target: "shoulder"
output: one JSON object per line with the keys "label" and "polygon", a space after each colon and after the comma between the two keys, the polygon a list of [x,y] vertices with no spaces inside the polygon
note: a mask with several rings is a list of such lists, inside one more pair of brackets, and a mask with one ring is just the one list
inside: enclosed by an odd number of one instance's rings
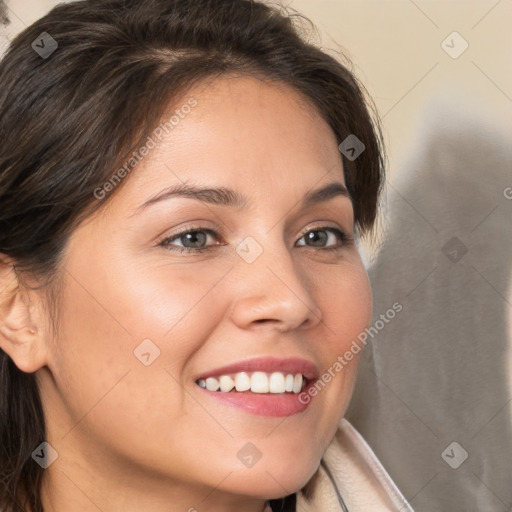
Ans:
{"label": "shoulder", "polygon": [[330,512],[342,510],[341,499],[346,505],[347,509],[351,512],[359,512],[371,510],[375,512],[414,512],[383,467],[369,446],[363,438],[347,420],[343,419],[333,439],[324,455],[322,464],[313,479],[311,488],[298,494],[297,510]]}

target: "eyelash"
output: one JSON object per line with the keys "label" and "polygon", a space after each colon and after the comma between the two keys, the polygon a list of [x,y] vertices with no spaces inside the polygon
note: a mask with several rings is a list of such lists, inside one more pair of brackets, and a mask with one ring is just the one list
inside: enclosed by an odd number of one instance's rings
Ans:
{"label": "eyelash", "polygon": [[[199,226],[195,228],[187,228],[182,231],[177,233],[171,237],[168,237],[162,240],[158,245],[163,247],[170,251],[191,253],[201,253],[214,248],[217,245],[202,247],[204,248],[192,248],[177,246],[171,247],[169,243],[187,234],[201,233],[202,232],[211,235],[216,238],[218,238],[218,233],[208,228]],[[337,228],[329,226],[324,226],[316,228],[310,229],[304,232],[299,239],[301,239],[310,232],[323,231],[330,231],[336,235],[340,244],[332,247],[319,247],[315,250],[326,251],[337,251],[348,244],[353,242],[353,238],[349,237],[345,232]],[[316,247],[304,245],[300,247],[308,247],[312,249]]]}

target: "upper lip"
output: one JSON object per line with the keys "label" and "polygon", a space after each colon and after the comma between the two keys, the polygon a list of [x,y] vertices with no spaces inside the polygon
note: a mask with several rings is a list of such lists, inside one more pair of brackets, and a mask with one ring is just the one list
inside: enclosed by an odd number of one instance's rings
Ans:
{"label": "upper lip", "polygon": [[261,371],[269,373],[276,372],[281,372],[287,374],[302,374],[309,380],[317,379],[318,371],[316,365],[310,361],[297,357],[287,358],[265,357],[259,357],[234,363],[221,367],[206,371],[196,376],[194,380],[241,372],[248,372]]}

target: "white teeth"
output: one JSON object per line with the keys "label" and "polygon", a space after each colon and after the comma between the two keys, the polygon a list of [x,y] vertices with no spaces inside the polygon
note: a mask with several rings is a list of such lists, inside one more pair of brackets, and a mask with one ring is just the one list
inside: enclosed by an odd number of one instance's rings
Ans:
{"label": "white teeth", "polygon": [[235,384],[234,380],[229,376],[225,375],[224,375],[219,378],[220,390],[223,392],[228,392],[230,391],[234,388]]}
{"label": "white teeth", "polygon": [[241,372],[236,374],[235,379],[235,385],[236,391],[241,392],[249,390],[251,387],[251,379],[247,373],[245,372]]}
{"label": "white teeth", "polygon": [[251,391],[254,393],[268,393],[269,389],[269,380],[267,376],[264,372],[254,372],[251,377]]}
{"label": "white teeth", "polygon": [[242,392],[249,391],[253,393],[271,393],[275,394],[290,393],[300,393],[304,384],[304,377],[300,374],[284,374],[281,372],[273,372],[269,374],[260,371],[254,372],[239,372],[235,374],[213,377],[209,377],[205,379],[198,379],[197,383],[200,387],[205,388],[210,391],[231,392],[231,391]]}
{"label": "white teeth", "polygon": [[299,393],[301,391],[303,380],[303,378],[301,374],[298,374],[294,376],[294,380],[293,387],[292,391],[295,393]]}
{"label": "white teeth", "polygon": [[293,390],[294,377],[292,374],[288,374],[286,377],[285,384],[285,391],[288,392],[292,392]]}
{"label": "white teeth", "polygon": [[269,389],[271,393],[285,393],[285,378],[283,374],[279,372],[275,372],[271,374],[269,381]]}
{"label": "white teeth", "polygon": [[210,377],[206,379],[206,389],[212,391],[216,391],[220,388],[218,380],[215,378]]}

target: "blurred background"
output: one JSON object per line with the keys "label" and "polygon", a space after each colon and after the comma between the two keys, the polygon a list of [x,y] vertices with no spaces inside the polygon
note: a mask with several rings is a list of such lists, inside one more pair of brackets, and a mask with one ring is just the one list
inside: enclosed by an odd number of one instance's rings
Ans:
{"label": "blurred background", "polygon": [[[446,0],[283,0],[279,3],[305,14],[319,29],[309,35],[335,56],[339,51],[353,62],[353,70],[372,96],[382,121],[388,156],[388,171],[378,245],[364,251],[374,292],[374,323],[397,301],[404,309],[368,339],[354,396],[346,416],[367,440],[416,512],[508,512],[512,510],[511,356],[512,332],[512,0]],[[13,36],[59,2],[51,0],[8,0],[0,12],[0,19],[10,22],[0,27],[0,53]]]}

